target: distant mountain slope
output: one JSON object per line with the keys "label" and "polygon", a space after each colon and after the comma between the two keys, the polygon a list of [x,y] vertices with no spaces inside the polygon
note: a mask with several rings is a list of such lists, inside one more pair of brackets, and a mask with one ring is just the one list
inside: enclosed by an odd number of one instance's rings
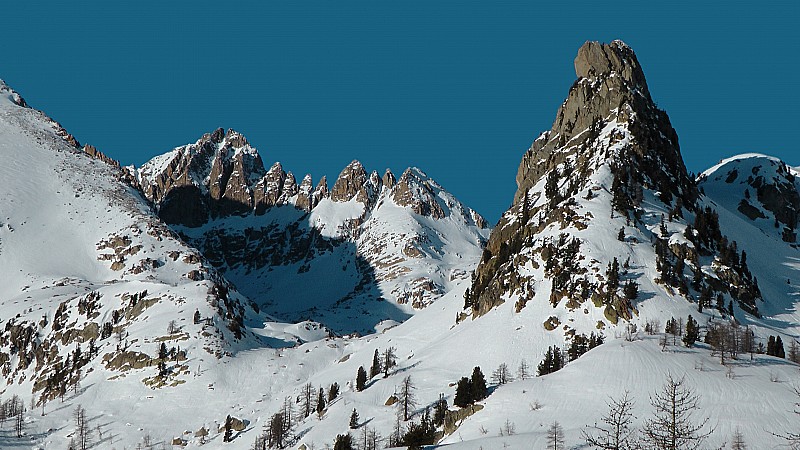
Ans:
{"label": "distant mountain slope", "polygon": [[[125,175],[117,166],[91,157],[59,125],[40,112],[27,107],[18,94],[0,82],[0,177],[3,181],[0,202],[0,272],[4,277],[0,290],[0,366],[9,391],[35,397],[36,403],[51,401],[91,372],[123,377],[130,368],[150,368],[151,383],[181,383],[187,369],[186,358],[213,358],[264,345],[246,326],[263,323],[263,318],[194,249],[190,248],[153,215],[146,201],[133,189],[119,180]],[[159,369],[158,348],[162,341],[174,349],[171,362]],[[159,370],[165,375],[163,379],[155,380]]]}
{"label": "distant mountain slope", "polygon": [[325,176],[315,186],[309,174],[300,183],[277,162],[265,171],[260,156],[238,132],[220,130],[204,135],[200,140],[157,157],[134,172],[146,196],[153,201],[160,216],[225,274],[239,289],[268,312],[287,321],[310,319],[321,321],[338,332],[371,332],[381,321],[401,322],[451,289],[453,281],[469,277],[489,233],[484,218],[461,203],[419,169],[409,168],[397,179],[391,171],[368,173],[358,160],[346,166],[329,190]]}

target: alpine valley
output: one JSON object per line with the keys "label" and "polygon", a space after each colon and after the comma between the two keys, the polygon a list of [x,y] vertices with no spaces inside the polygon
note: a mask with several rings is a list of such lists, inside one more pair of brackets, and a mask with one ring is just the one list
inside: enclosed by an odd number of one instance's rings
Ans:
{"label": "alpine valley", "polygon": [[698,175],[687,172],[668,114],[656,106],[634,51],[621,41],[584,43],[575,59],[576,78],[552,125],[525,152],[516,175],[517,191],[495,228],[419,168],[378,173],[353,160],[333,181],[285,171],[279,161],[269,165],[241,133],[219,128],[136,167],[124,167],[91,145],[82,145],[53,119],[27,105],[21,95],[0,82],[0,449],[70,449],[199,448],[255,449],[444,448],[462,449],[627,448],[787,448],[800,445],[800,253],[796,232],[800,215],[800,169],[760,153],[733,156]]}

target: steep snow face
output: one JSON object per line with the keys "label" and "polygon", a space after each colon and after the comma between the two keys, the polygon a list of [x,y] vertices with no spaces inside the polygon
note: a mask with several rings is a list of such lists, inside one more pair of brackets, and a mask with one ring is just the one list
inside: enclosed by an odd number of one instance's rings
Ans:
{"label": "steep snow face", "polygon": [[244,293],[268,313],[287,321],[311,319],[321,322],[339,333],[369,333],[386,320],[401,322],[449,291],[457,281],[468,278],[478,259],[489,231],[479,215],[462,204],[419,169],[409,169],[395,186],[388,188],[375,173],[367,178],[362,168],[351,164],[346,170],[349,179],[355,170],[363,174],[367,182],[351,185],[337,182],[336,199],[323,197],[309,213],[292,206],[274,206],[257,215],[219,219],[200,227],[178,227],[177,231],[196,247]]}
{"label": "steep snow face", "polygon": [[759,308],[764,315],[763,320],[759,320],[766,328],[783,331],[796,338],[800,331],[800,290],[798,286],[800,278],[800,251],[796,243],[797,213],[800,208],[798,172],[779,159],[759,154],[747,154],[727,158],[698,177],[700,188],[705,192],[704,203],[719,212],[721,230],[746,254],[747,261],[758,281],[764,300]]}
{"label": "steep snow face", "polygon": [[791,244],[797,243],[796,230],[800,216],[800,182],[797,178],[798,172],[779,159],[759,154],[743,154],[726,159],[701,174],[698,179],[699,185],[716,204],[751,221],[753,225],[763,232]]}

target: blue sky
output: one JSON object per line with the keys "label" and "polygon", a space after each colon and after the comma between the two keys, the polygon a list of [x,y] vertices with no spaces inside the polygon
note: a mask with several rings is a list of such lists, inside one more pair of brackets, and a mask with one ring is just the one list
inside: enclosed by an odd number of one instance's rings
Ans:
{"label": "blue sky", "polygon": [[5,3],[2,10],[0,75],[33,106],[48,113],[84,143],[90,143],[125,164],[139,164],[218,127],[240,130],[260,151],[267,166],[277,160],[299,177],[306,173],[334,178],[350,160],[360,159],[368,169],[401,171],[408,166],[418,166],[494,223],[511,202],[515,187],[514,179],[521,156],[538,134],[549,128],[575,77],[572,60],[583,41],[623,39],[636,50],[655,101],[670,114],[689,170],[699,172],[727,155],[752,151],[772,154],[800,166],[800,146],[797,142],[800,96],[796,81],[800,66],[800,7],[797,2],[669,2],[669,7],[652,6],[640,1],[572,2],[565,6],[545,6],[530,2],[260,2],[154,1],[124,2],[36,2]]}

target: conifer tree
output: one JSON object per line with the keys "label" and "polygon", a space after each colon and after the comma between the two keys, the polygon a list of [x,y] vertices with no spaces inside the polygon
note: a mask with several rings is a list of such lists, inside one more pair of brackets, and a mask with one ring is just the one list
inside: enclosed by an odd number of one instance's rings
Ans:
{"label": "conifer tree", "polygon": [[475,366],[470,381],[472,402],[480,401],[486,398],[488,394],[488,391],[485,378],[479,366]]}
{"label": "conifer tree", "polygon": [[352,429],[357,429],[359,425],[359,415],[356,409],[357,408],[354,408],[351,414],[349,424],[349,428]]}
{"label": "conifer tree", "polygon": [[373,358],[372,365],[370,369],[370,379],[375,377],[376,376],[381,373],[381,366],[379,354],[378,350],[376,349],[374,353]]}
{"label": "conifer tree", "polygon": [[434,405],[434,413],[432,421],[433,425],[437,426],[441,425],[444,421],[448,408],[448,403],[443,393],[440,393],[439,398]]}
{"label": "conifer tree", "polygon": [[318,396],[316,406],[316,411],[318,415],[320,418],[323,416],[325,407],[326,407],[326,402],[324,394],[324,391],[322,387],[320,387],[318,392]]}
{"label": "conifer tree", "polygon": [[776,336],[774,351],[775,355],[774,356],[781,358],[785,358],[785,351],[784,346],[782,340],[780,336]]}
{"label": "conifer tree", "polygon": [[459,381],[457,385],[456,392],[454,399],[454,404],[459,407],[463,408],[471,404],[474,400],[472,396],[472,385],[467,377],[462,377]]}
{"label": "conifer tree", "polygon": [[339,392],[340,388],[337,382],[335,382],[330,385],[328,393],[328,401],[329,403],[338,397]]}
{"label": "conifer tree", "polygon": [[337,435],[334,444],[333,450],[354,450],[351,434],[347,433],[343,435]]}
{"label": "conifer tree", "polygon": [[360,366],[357,373],[356,382],[356,390],[359,391],[363,391],[365,387],[367,378],[367,375],[365,369],[361,366]]}
{"label": "conifer tree", "polygon": [[685,334],[683,338],[684,345],[687,347],[692,347],[699,338],[699,331],[698,324],[690,314],[687,319],[685,330]]}
{"label": "conifer tree", "polygon": [[417,398],[414,392],[416,389],[416,385],[412,382],[411,376],[407,376],[403,380],[400,386],[398,405],[402,412],[402,416],[405,421],[409,420],[410,414],[417,403]]}
{"label": "conifer tree", "polygon": [[224,427],[223,442],[230,442],[232,439],[232,419],[230,415],[228,415],[225,420]]}

